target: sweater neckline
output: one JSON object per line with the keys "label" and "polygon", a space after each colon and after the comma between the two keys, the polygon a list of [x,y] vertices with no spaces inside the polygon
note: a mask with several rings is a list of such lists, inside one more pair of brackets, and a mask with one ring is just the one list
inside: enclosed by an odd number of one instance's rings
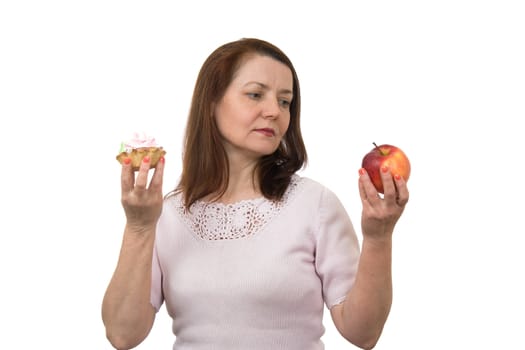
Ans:
{"label": "sweater neckline", "polygon": [[264,229],[265,226],[287,206],[296,190],[301,178],[295,174],[292,179],[281,201],[272,201],[262,196],[254,198],[240,200],[236,202],[230,203],[213,202],[198,200],[191,206],[189,211],[185,210],[180,197],[177,206],[178,213],[186,225],[193,234],[199,238],[206,241],[215,241],[236,240],[255,236]]}

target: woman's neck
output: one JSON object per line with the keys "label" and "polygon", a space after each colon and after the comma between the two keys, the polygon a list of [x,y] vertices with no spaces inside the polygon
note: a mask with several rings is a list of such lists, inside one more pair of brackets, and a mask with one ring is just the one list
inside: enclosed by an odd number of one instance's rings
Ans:
{"label": "woman's neck", "polygon": [[260,197],[262,195],[260,188],[257,174],[255,171],[257,165],[257,161],[233,162],[230,159],[228,185],[226,191],[219,197],[212,195],[210,199],[217,202],[227,204],[238,202],[242,200],[252,199]]}
{"label": "woman's neck", "polygon": [[220,201],[226,203],[232,203],[247,199],[252,199],[260,196],[261,194],[257,173],[255,171],[257,165],[257,161],[246,162],[239,163],[230,162],[228,186],[226,192],[221,196]]}

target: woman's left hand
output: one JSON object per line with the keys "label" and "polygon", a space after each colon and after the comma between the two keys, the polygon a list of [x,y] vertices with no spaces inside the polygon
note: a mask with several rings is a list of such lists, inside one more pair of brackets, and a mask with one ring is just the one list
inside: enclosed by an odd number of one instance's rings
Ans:
{"label": "woman's left hand", "polygon": [[359,190],[363,208],[361,221],[362,233],[364,237],[376,239],[390,239],[394,229],[395,225],[400,217],[409,199],[409,194],[406,182],[403,178],[397,174],[392,174],[387,167],[382,167],[380,172],[384,188],[384,195],[380,196],[371,181],[365,169],[359,169]]}

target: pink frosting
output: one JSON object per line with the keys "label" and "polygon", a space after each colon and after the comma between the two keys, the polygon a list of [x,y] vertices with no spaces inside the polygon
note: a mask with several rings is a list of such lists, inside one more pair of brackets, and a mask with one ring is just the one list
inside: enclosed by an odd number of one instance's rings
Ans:
{"label": "pink frosting", "polygon": [[143,132],[134,132],[131,138],[123,142],[121,147],[123,151],[129,152],[134,149],[140,148],[151,147],[159,147],[154,137],[150,136]]}

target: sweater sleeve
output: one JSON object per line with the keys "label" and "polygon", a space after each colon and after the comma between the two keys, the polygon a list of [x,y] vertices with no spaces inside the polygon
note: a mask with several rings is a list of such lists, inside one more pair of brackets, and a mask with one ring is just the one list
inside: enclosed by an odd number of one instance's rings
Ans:
{"label": "sweater sleeve", "polygon": [[334,193],[325,188],[322,194],[319,206],[319,227],[317,231],[317,240],[315,262],[317,272],[320,277],[322,284],[324,302],[329,309],[345,300],[348,293],[354,284],[360,252],[359,243],[352,223],[345,209],[340,201]]}

